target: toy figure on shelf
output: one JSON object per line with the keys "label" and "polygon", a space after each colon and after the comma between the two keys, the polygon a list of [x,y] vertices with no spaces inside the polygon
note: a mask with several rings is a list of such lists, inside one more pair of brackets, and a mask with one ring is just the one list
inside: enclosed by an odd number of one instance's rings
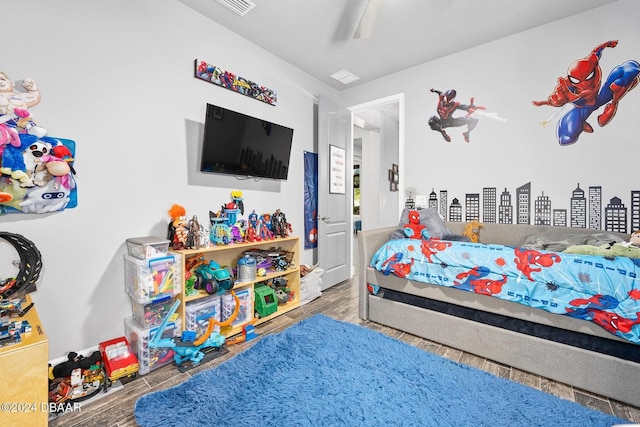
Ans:
{"label": "toy figure on shelf", "polygon": [[186,211],[184,207],[180,205],[174,204],[168,212],[170,217],[172,220],[169,225],[167,238],[170,242],[170,245],[173,249],[178,250],[185,249],[187,245],[188,232],[187,223]]}
{"label": "toy figure on shelf", "polygon": [[291,225],[287,222],[285,214],[278,208],[274,213],[272,217],[272,226],[273,234],[277,237],[286,237],[290,235],[292,231]]}
{"label": "toy figure on shelf", "polygon": [[239,243],[244,241],[246,222],[241,219],[235,222],[230,228],[231,240],[232,243]]}
{"label": "toy figure on shelf", "polygon": [[249,242],[261,241],[260,234],[260,221],[257,214],[254,209],[248,216],[248,222],[245,235],[245,240]]}
{"label": "toy figure on shelf", "polygon": [[242,192],[239,190],[233,190],[231,193],[231,199],[233,200],[222,207],[226,217],[227,217],[227,224],[231,227],[236,223],[238,214],[244,215],[244,208],[242,196]]}
{"label": "toy figure on shelf", "polygon": [[271,215],[268,213],[264,213],[260,218],[260,232],[259,237],[260,235],[261,240],[269,240],[274,239],[274,235],[272,231],[271,224]]}
{"label": "toy figure on shelf", "polygon": [[209,215],[211,227],[209,238],[211,242],[216,245],[225,245],[230,243],[231,239],[231,235],[229,227],[227,224],[227,220],[220,212],[216,213],[210,211]]}
{"label": "toy figure on shelf", "polygon": [[198,249],[209,246],[209,236],[204,232],[204,228],[199,222],[196,215],[194,215],[188,224],[188,230],[187,241],[186,245],[188,249]]}

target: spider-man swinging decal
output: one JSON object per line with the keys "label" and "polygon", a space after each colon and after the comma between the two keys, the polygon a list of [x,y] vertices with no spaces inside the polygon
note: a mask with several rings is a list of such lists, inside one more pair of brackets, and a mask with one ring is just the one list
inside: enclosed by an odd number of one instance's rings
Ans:
{"label": "spider-man swinging decal", "polygon": [[[562,107],[568,104],[572,104],[573,108],[562,117],[557,126],[557,138],[560,145],[567,145],[575,143],[583,132],[591,133],[595,130],[587,121],[591,114],[604,105],[604,110],[598,117],[598,124],[602,127],[608,124],[615,116],[620,100],[630,91],[637,86],[640,79],[640,64],[634,60],[629,60],[613,68],[602,86],[602,70],[599,63],[604,48],[615,48],[618,44],[618,40],[612,40],[596,46],[586,57],[574,62],[569,66],[566,77],[559,77],[553,92],[545,101],[532,101],[534,106],[544,106]],[[543,128],[555,115],[542,122]]]}

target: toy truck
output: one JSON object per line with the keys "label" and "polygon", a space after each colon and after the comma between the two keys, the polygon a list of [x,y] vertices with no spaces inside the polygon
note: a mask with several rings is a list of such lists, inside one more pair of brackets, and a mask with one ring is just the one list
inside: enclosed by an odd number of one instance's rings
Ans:
{"label": "toy truck", "polygon": [[99,350],[101,354],[107,379],[104,384],[106,388],[110,387],[112,383],[122,378],[128,377],[135,378],[139,370],[139,365],[138,360],[135,354],[132,350],[125,336],[103,342],[99,344]]}
{"label": "toy truck", "polygon": [[211,259],[208,263],[204,263],[198,266],[194,271],[197,277],[195,285],[195,289],[203,289],[210,295],[216,294],[220,290],[228,291],[232,289],[234,284],[230,272],[225,268],[221,267],[218,263]]}

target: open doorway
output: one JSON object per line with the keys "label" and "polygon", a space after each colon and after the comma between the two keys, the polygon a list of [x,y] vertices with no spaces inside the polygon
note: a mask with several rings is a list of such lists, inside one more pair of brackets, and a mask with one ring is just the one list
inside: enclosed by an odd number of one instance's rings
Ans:
{"label": "open doorway", "polygon": [[[373,229],[397,224],[403,204],[403,199],[404,128],[404,96],[400,94],[351,107],[353,144],[352,161],[354,168],[353,188],[354,196],[354,210],[353,215],[354,237],[353,251],[354,265],[358,263],[358,251],[355,231]],[[390,185],[389,172],[394,166],[399,173],[398,185],[394,188]],[[357,192],[360,200],[355,201]]]}

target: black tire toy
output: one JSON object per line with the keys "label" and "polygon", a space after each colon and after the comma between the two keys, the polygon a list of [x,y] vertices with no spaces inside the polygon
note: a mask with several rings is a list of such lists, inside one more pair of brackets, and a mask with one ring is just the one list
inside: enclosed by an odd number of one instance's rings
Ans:
{"label": "black tire toy", "polygon": [[0,232],[0,237],[12,245],[20,257],[19,271],[15,279],[17,283],[11,290],[11,295],[0,295],[0,298],[10,297],[15,298],[22,297],[27,294],[36,290],[36,284],[40,276],[42,265],[41,253],[31,241],[21,235],[7,232]]}

